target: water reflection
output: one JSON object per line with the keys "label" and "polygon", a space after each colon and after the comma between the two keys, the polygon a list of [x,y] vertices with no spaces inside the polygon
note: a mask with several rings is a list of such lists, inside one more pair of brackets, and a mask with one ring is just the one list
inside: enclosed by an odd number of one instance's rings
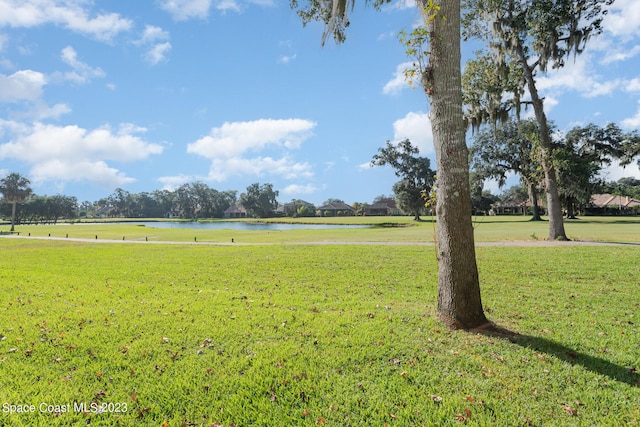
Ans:
{"label": "water reflection", "polygon": [[222,221],[218,222],[182,222],[162,221],[154,222],[150,221],[148,222],[132,222],[131,224],[141,225],[152,228],[200,229],[221,229],[244,230],[263,230],[280,231],[289,230],[312,229],[323,230],[321,229],[369,228],[369,225],[322,224],[286,223],[267,223],[245,222]]}

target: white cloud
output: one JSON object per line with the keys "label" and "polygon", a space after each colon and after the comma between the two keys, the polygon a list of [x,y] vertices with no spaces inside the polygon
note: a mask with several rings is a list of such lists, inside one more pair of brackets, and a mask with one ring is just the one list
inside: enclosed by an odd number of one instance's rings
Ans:
{"label": "white cloud", "polygon": [[407,9],[416,8],[416,1],[414,0],[398,0],[394,2],[393,2],[389,5],[384,5],[383,8],[385,10],[403,10]]}
{"label": "white cloud", "polygon": [[287,64],[296,59],[297,54],[294,54],[290,55],[282,55],[282,56],[278,58],[278,63]]}
{"label": "white cloud", "polygon": [[160,43],[155,45],[150,49],[149,49],[145,55],[145,58],[150,64],[155,65],[164,60],[165,60],[167,53],[172,49],[172,45],[168,42],[163,42],[165,43]]}
{"label": "white cloud", "polygon": [[627,118],[621,121],[621,126],[626,129],[639,129],[640,127],[640,107],[639,107],[634,117]]}
{"label": "white cloud", "polygon": [[592,55],[585,53],[567,62],[563,68],[552,70],[537,79],[537,87],[539,91],[553,94],[558,94],[565,91],[575,91],[585,98],[592,98],[605,95],[610,95],[616,91],[622,89],[628,91],[637,90],[638,84],[637,79],[630,80],[626,80],[618,78],[605,81],[604,77],[596,72]]}
{"label": "white cloud", "polygon": [[79,60],[77,56],[77,53],[73,47],[68,46],[61,50],[61,60],[73,68],[73,71],[64,73],[63,74],[65,80],[73,81],[78,84],[85,84],[94,78],[102,78],[106,76],[106,74],[100,67],[94,68]]}
{"label": "white cloud", "polygon": [[397,66],[392,79],[385,84],[383,88],[383,94],[392,95],[397,95],[403,90],[411,87],[408,82],[405,76],[405,71],[413,67],[414,66],[412,62],[404,62]]}
{"label": "white cloud", "polygon": [[153,43],[160,40],[169,40],[170,36],[168,32],[159,27],[151,25],[146,25],[146,26],[141,39],[135,43],[138,44],[146,44]]}
{"label": "white cloud", "polygon": [[34,102],[29,110],[23,113],[14,113],[13,115],[17,118],[26,118],[32,120],[39,121],[47,119],[58,119],[63,115],[71,112],[71,108],[66,104],[60,103],[53,106],[49,106],[41,100]]}
{"label": "white cloud", "polygon": [[429,114],[420,112],[409,112],[405,117],[395,121],[393,125],[394,131],[394,141],[398,142],[403,139],[407,138],[411,141],[412,145],[417,146],[423,156],[430,153],[434,153],[433,139]]}
{"label": "white cloud", "polygon": [[171,42],[168,42],[171,34],[160,27],[150,25],[146,25],[145,29],[140,39],[133,43],[138,46],[143,46],[147,48],[147,50],[144,56],[145,60],[153,66],[166,59],[166,56],[172,48]]}
{"label": "white cloud", "polygon": [[318,188],[313,185],[309,184],[310,185],[305,185],[291,184],[283,189],[282,192],[284,194],[291,194],[295,195],[300,194],[312,194],[318,191]]}
{"label": "white cloud", "polygon": [[640,31],[640,3],[636,0],[616,0],[610,8],[609,6],[609,12],[605,17],[603,24],[603,28],[615,36],[630,37],[636,37]]}
{"label": "white cloud", "polygon": [[292,179],[309,178],[313,176],[312,166],[306,162],[295,162],[287,156],[277,159],[270,157],[261,157],[249,158],[235,157],[224,159],[213,159],[208,178],[215,181],[223,181],[232,175],[247,176],[252,175],[256,176],[275,175],[284,177],[286,179]]}
{"label": "white cloud", "polygon": [[625,84],[624,86],[627,92],[640,92],[640,78],[633,78],[635,79],[628,80]]}
{"label": "white cloud", "polygon": [[266,7],[275,6],[275,4],[276,4],[274,0],[248,0],[248,2],[256,5]]}
{"label": "white cloud", "polygon": [[213,159],[221,157],[233,157],[251,150],[260,150],[270,145],[275,146],[283,146],[289,148],[296,148],[305,140],[309,138],[316,123],[301,119],[287,119],[283,120],[267,119],[261,119],[256,121],[242,122],[226,122],[220,127],[212,129],[209,135],[189,145],[186,152],[198,154],[206,158]]}
{"label": "white cloud", "polygon": [[[206,19],[212,6],[217,10],[223,13],[228,11],[240,13],[243,8],[240,0],[159,0],[161,8],[172,15],[175,20],[182,21],[192,19]],[[274,6],[274,0],[244,0],[244,2],[254,4],[260,6]]]}
{"label": "white cloud", "polygon": [[28,70],[20,70],[9,76],[0,74],[0,102],[13,102],[26,100],[29,101],[36,101],[42,94],[43,88],[47,82],[45,75],[39,72]]}
{"label": "white cloud", "polygon": [[158,178],[157,181],[163,184],[163,190],[173,191],[182,185],[189,182],[199,181],[202,180],[191,175],[180,174],[175,176],[167,176]]}
{"label": "white cloud", "polygon": [[231,11],[240,12],[241,10],[240,6],[237,1],[233,0],[220,0],[216,2],[216,9],[221,11],[224,13],[228,11]]}
{"label": "white cloud", "polygon": [[249,153],[272,149],[287,150],[297,148],[312,135],[312,130],[317,124],[311,121],[300,119],[277,120],[273,119],[261,119],[256,121],[242,122],[225,122],[221,127],[213,128],[210,134],[188,145],[187,152],[199,155],[212,161],[209,177],[214,180],[223,181],[227,176],[247,174],[260,176],[267,173],[283,176],[288,179],[312,176],[311,166],[307,163],[297,163],[290,159],[287,154],[277,160],[269,156],[247,157]]}
{"label": "white cloud", "polygon": [[84,0],[49,1],[39,0],[0,0],[0,27],[8,26],[13,27],[33,27],[51,23],[81,34],[88,35],[104,41],[110,41],[121,32],[130,30],[133,25],[132,21],[122,17],[116,13],[103,13],[92,16],[85,6],[90,3]]}
{"label": "white cloud", "polygon": [[606,65],[616,62],[620,62],[628,60],[634,57],[640,53],[640,45],[635,46],[629,50],[625,45],[619,46],[613,46],[609,46],[604,52],[604,56],[600,63]]}
{"label": "white cloud", "polygon": [[380,41],[391,39],[394,39],[398,37],[398,32],[396,31],[387,31],[389,32],[385,32],[378,35],[377,40]]}
{"label": "white cloud", "polygon": [[163,150],[162,146],[144,141],[136,134],[143,133],[145,129],[129,124],[124,124],[114,130],[107,125],[90,131],[74,125],[58,126],[37,122],[32,125],[8,121],[0,121],[0,130],[12,134],[12,139],[8,142],[0,145],[0,159],[9,158],[21,161],[31,165],[30,174],[36,182],[48,180],[59,181],[88,181],[109,186],[122,185],[133,180],[120,171],[107,165],[106,161],[131,162],[143,160],[154,154],[160,154]]}
{"label": "white cloud", "polygon": [[622,178],[628,177],[632,177],[640,179],[640,166],[635,162],[625,167],[620,166],[619,161],[614,161],[611,165],[606,167],[601,173],[601,177],[607,181],[617,181]]}
{"label": "white cloud", "polygon": [[212,0],[160,0],[160,7],[171,14],[174,19],[180,21],[194,18],[203,19],[207,18],[211,6]]}
{"label": "white cloud", "polygon": [[540,76],[536,81],[536,85],[539,91],[547,91],[555,89],[567,90],[569,89],[581,92],[586,92],[589,88],[593,86],[594,82],[593,74],[588,69],[588,54],[583,54],[582,56],[576,57],[575,61],[568,61],[563,68],[548,71],[545,75]]}

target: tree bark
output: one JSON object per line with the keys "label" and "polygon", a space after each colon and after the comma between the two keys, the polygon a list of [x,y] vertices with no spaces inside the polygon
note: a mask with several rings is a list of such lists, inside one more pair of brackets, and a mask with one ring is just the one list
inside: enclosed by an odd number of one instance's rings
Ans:
{"label": "tree bark", "polygon": [[547,197],[547,207],[549,219],[549,240],[568,240],[565,232],[555,168],[552,159],[552,152],[553,148],[547,119],[544,111],[543,100],[540,98],[536,87],[532,68],[529,65],[522,44],[518,41],[516,48],[517,55],[522,67],[525,78],[540,131],[540,145],[542,153],[541,159],[545,177],[545,185]]}
{"label": "tree bark", "polygon": [[439,10],[435,11],[428,8],[429,0],[418,0],[417,4],[429,29],[430,35],[430,63],[424,77],[430,86],[425,88],[430,97],[431,110],[430,114],[436,157],[438,176],[436,214],[437,221],[438,285],[438,311],[441,318],[449,327],[467,329],[476,328],[487,323],[482,307],[471,216],[471,203],[469,177],[468,152],[465,139],[466,128],[463,119],[461,77],[460,28],[460,0],[437,0],[433,2]]}
{"label": "tree bark", "polygon": [[528,192],[529,194],[529,198],[532,204],[532,216],[531,221],[541,221],[540,210],[538,204],[538,199],[535,187],[533,183],[527,181]]}
{"label": "tree bark", "polygon": [[14,232],[15,231],[16,213],[17,202],[15,200],[12,202],[12,206],[11,225],[10,232]]}

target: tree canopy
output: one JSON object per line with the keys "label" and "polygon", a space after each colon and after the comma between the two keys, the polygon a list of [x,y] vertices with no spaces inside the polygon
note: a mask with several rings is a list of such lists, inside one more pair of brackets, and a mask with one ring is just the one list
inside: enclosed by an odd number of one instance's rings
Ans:
{"label": "tree canopy", "polygon": [[11,227],[10,231],[15,231],[16,214],[17,204],[26,201],[32,194],[32,190],[30,186],[30,180],[27,178],[17,173],[11,173],[0,180],[0,193],[2,193],[4,202],[12,204]]}
{"label": "tree canopy", "polygon": [[242,206],[254,215],[258,217],[265,218],[271,216],[277,207],[277,202],[276,198],[280,192],[273,190],[273,185],[269,183],[261,185],[258,183],[254,183],[247,187],[246,192],[240,195],[239,201]]}
{"label": "tree canopy", "polygon": [[[534,110],[540,133],[540,153],[545,179],[549,217],[549,239],[567,239],[564,228],[555,166],[553,160],[553,147],[551,134],[543,104],[543,98],[539,95],[536,83],[536,72],[545,72],[549,68],[562,68],[568,56],[581,54],[589,38],[602,32],[602,20],[607,11],[603,7],[612,4],[614,0],[463,0],[466,12],[463,20],[465,37],[475,37],[486,41],[491,54],[490,58],[496,69],[504,75],[514,62],[520,66],[522,73],[521,88],[526,87]],[[487,111],[485,115],[499,117],[495,112]],[[520,92],[516,92],[513,97],[520,99]],[[489,103],[488,108],[494,108],[495,104]],[[503,91],[507,92],[509,88],[505,87]]]}
{"label": "tree canopy", "polygon": [[519,175],[523,184],[528,191],[533,211],[532,220],[541,220],[538,204],[537,190],[543,179],[536,153],[539,146],[539,132],[537,122],[532,119],[522,121],[512,118],[505,122],[494,126],[483,127],[474,137],[474,141],[471,150],[471,159],[472,168],[482,180],[489,179],[496,179],[500,188],[504,185],[509,173],[514,173]]}
{"label": "tree canopy", "polygon": [[429,191],[435,183],[435,172],[431,170],[429,158],[418,156],[420,150],[411,144],[410,139],[405,139],[395,145],[388,141],[384,147],[379,148],[378,153],[374,155],[371,162],[371,166],[391,166],[400,181],[394,184],[393,188],[397,203],[402,210],[413,213],[414,219],[420,220],[420,213],[424,207],[423,193]]}

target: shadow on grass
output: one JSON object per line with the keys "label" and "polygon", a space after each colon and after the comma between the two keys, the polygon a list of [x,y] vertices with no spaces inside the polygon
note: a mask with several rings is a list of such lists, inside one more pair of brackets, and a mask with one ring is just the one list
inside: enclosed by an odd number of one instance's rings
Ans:
{"label": "shadow on grass", "polygon": [[611,362],[605,359],[586,354],[557,342],[546,338],[520,334],[509,330],[492,325],[493,326],[475,331],[482,334],[507,340],[519,346],[552,356],[564,362],[574,365],[578,365],[590,371],[599,375],[603,375],[619,382],[628,384],[633,387],[640,387],[640,373],[637,367],[624,367]]}
{"label": "shadow on grass", "polygon": [[604,241],[600,243],[606,244],[619,245],[638,246],[640,246],[640,243],[638,242],[618,242],[608,241]]}
{"label": "shadow on grass", "polygon": [[631,217],[628,219],[617,219],[613,220],[591,219],[590,217],[586,217],[578,217],[569,220],[574,221],[578,221],[582,224],[617,224],[630,225],[639,223],[637,217]]}

